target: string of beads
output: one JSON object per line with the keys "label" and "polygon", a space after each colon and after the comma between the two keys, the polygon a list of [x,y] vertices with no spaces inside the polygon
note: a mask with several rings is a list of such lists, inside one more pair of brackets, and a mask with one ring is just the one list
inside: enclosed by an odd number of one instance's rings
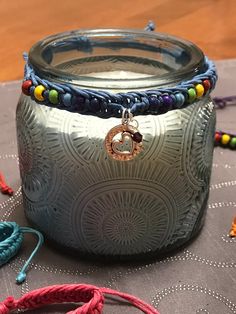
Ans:
{"label": "string of beads", "polygon": [[98,314],[102,313],[105,298],[104,295],[110,295],[119,297],[127,301],[135,307],[147,314],[159,314],[159,312],[154,308],[140,299],[131,295],[107,288],[100,288],[95,286],[84,284],[66,284],[62,285],[55,285],[42,288],[29,292],[16,301],[13,297],[9,297],[0,304],[0,314],[9,314],[16,310],[32,310],[46,305],[53,304],[69,303],[71,302],[76,303],[83,302],[83,305],[74,310],[67,312],[67,314]]}
{"label": "string of beads", "polygon": [[29,96],[38,103],[53,107],[83,114],[93,114],[102,118],[115,117],[121,117],[122,113],[125,109],[129,109],[133,115],[154,114],[162,114],[171,110],[183,108],[199,100],[208,95],[214,89],[217,79],[217,75],[215,66],[213,62],[205,58],[205,68],[204,72],[196,75],[190,80],[182,82],[174,87],[155,89],[143,91],[132,91],[125,93],[113,93],[106,91],[99,91],[87,89],[81,89],[71,84],[66,83],[62,84],[53,82],[39,77],[30,63],[27,55],[23,55],[26,61],[24,81],[22,85],[22,91],[25,95]]}
{"label": "string of beads", "polygon": [[[224,148],[228,148],[234,150],[236,149],[236,134],[229,133],[222,131],[216,131],[215,134],[215,146],[220,146]],[[231,105],[231,104],[235,105],[236,101],[236,96],[230,96],[226,97],[217,97],[213,98],[214,102],[219,109],[224,109],[227,105]]]}

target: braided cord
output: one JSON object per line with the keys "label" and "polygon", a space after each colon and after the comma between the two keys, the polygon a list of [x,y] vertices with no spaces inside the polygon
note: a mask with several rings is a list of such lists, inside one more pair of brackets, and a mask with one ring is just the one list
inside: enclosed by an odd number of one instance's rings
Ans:
{"label": "braided cord", "polygon": [[8,314],[16,310],[29,310],[38,308],[46,305],[58,303],[67,303],[71,302],[76,303],[83,302],[83,305],[74,310],[67,312],[67,314],[101,314],[104,306],[104,294],[107,295],[117,296],[127,301],[140,310],[147,314],[160,314],[157,310],[143,301],[131,295],[107,288],[100,288],[95,286],[84,284],[65,284],[63,285],[55,285],[42,288],[32,291],[22,296],[19,300],[15,300],[11,297],[7,298],[4,302],[0,303],[0,314]]}
{"label": "braided cord", "polygon": [[[38,103],[74,112],[79,112],[83,114],[92,114],[104,118],[115,116],[116,117],[121,117],[122,113],[125,109],[129,109],[133,115],[150,114],[161,114],[171,110],[183,108],[193,102],[188,92],[192,89],[195,94],[194,101],[206,96],[214,89],[217,78],[216,69],[214,63],[205,56],[205,66],[206,70],[202,73],[196,75],[190,80],[184,81],[173,87],[146,90],[144,91],[132,91],[120,93],[114,93],[107,91],[100,90],[82,89],[68,83],[57,83],[40,77],[29,62],[28,57],[24,55],[26,61],[25,68],[25,74],[22,89],[23,93],[29,96]],[[206,80],[209,86],[205,88],[204,92],[197,98],[195,87],[199,84],[203,86]],[[55,96],[53,101],[50,94]]]}
{"label": "braided cord", "polygon": [[8,262],[11,258],[15,256],[19,250],[22,244],[23,240],[23,233],[32,233],[38,236],[38,242],[35,248],[28,259],[23,266],[21,270],[18,274],[16,279],[17,283],[23,283],[26,278],[26,272],[29,264],[42,245],[44,240],[42,234],[38,231],[31,228],[25,227],[20,227],[17,223],[13,222],[0,222],[0,266]]}

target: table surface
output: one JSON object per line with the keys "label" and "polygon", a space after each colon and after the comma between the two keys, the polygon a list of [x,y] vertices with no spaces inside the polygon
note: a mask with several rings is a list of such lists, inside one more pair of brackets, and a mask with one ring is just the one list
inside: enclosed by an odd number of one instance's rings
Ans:
{"label": "table surface", "polygon": [[[33,289],[53,284],[72,283],[88,283],[112,288],[135,295],[154,305],[163,314],[219,313],[224,314],[236,313],[236,239],[232,239],[227,236],[233,218],[236,214],[236,199],[235,195],[236,181],[236,152],[219,148],[214,150],[214,159],[210,193],[206,222],[202,231],[195,241],[175,254],[160,261],[151,261],[144,263],[112,264],[108,265],[94,261],[87,261],[67,255],[48,246],[44,245],[31,264],[25,283],[20,286],[15,284],[15,278],[17,273],[35,245],[34,236],[26,235],[24,244],[17,257],[13,259],[6,265],[0,268],[0,298],[3,299],[9,295],[14,295],[16,298]],[[20,181],[18,168],[17,149],[15,130],[15,108],[20,89],[20,82],[0,84],[1,131],[0,136],[0,170],[4,172],[8,182],[16,191],[13,197],[9,198],[4,195],[0,195],[0,220],[7,221],[16,221],[22,226],[27,224],[24,217]],[[217,62],[220,78],[215,95],[232,95],[233,91],[236,92],[235,83],[232,79],[236,74],[236,61],[230,60]],[[217,115],[218,128],[230,131],[236,131],[235,124],[236,106],[230,106],[223,110],[218,110]],[[109,301],[106,304],[104,313],[119,314],[121,310],[125,313],[138,313],[138,311],[124,304]],[[36,311],[33,313],[63,313],[74,306],[58,306]]]}
{"label": "table surface", "polygon": [[1,0],[0,21],[0,37],[1,41],[0,50],[0,81],[6,81],[20,79],[23,75],[23,62],[22,53],[29,50],[32,45],[46,36],[57,33],[74,29],[87,28],[118,27],[127,28],[137,28],[142,29],[146,24],[148,20],[152,20],[156,22],[158,31],[168,33],[185,38],[195,43],[212,59],[236,58],[236,25],[235,21],[236,11],[236,0],[230,0],[149,0],[144,2],[143,0],[101,0],[97,1],[93,0],[69,0],[65,1],[51,0],[42,0],[39,2],[35,0],[27,1],[17,1]]}

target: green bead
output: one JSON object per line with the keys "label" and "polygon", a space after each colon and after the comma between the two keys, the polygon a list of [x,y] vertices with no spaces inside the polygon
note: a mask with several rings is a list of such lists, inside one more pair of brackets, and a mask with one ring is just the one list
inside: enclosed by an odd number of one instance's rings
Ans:
{"label": "green bead", "polygon": [[197,96],[196,93],[195,89],[194,88],[190,88],[189,90],[188,88],[188,101],[191,103],[195,100]]}
{"label": "green bead", "polygon": [[58,92],[55,90],[50,90],[49,95],[49,101],[53,104],[55,105],[58,104],[59,100],[58,99]]}
{"label": "green bead", "polygon": [[236,148],[236,137],[232,137],[229,145],[230,145],[231,148]]}

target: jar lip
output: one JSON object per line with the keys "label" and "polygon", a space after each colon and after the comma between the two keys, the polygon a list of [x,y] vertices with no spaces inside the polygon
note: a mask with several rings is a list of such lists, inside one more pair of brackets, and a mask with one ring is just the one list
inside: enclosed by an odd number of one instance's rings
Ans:
{"label": "jar lip", "polygon": [[[39,41],[32,46],[29,53],[29,61],[37,73],[39,72],[41,76],[63,83],[66,82],[83,87],[96,89],[100,89],[109,82],[109,88],[119,90],[124,88],[128,91],[129,87],[127,85],[128,82],[134,83],[138,88],[143,89],[164,86],[171,86],[184,79],[190,79],[204,70],[204,55],[200,48],[191,42],[178,37],[163,33],[152,32],[133,29],[124,29],[103,28],[99,29],[81,29],[68,32],[64,32],[49,36]],[[64,70],[59,69],[47,62],[43,56],[43,52],[49,47],[53,47],[75,36],[79,38],[98,38],[104,36],[110,37],[121,36],[128,39],[134,36],[144,38],[151,41],[157,41],[161,42],[163,47],[166,45],[171,44],[182,49],[189,55],[190,59],[188,63],[179,69],[171,71],[171,73],[165,73],[161,75],[152,75],[151,77],[139,78],[125,78],[119,79],[103,78],[91,76],[86,76],[70,73]],[[130,89],[135,89],[131,85]],[[94,84],[90,84],[92,80]]]}

